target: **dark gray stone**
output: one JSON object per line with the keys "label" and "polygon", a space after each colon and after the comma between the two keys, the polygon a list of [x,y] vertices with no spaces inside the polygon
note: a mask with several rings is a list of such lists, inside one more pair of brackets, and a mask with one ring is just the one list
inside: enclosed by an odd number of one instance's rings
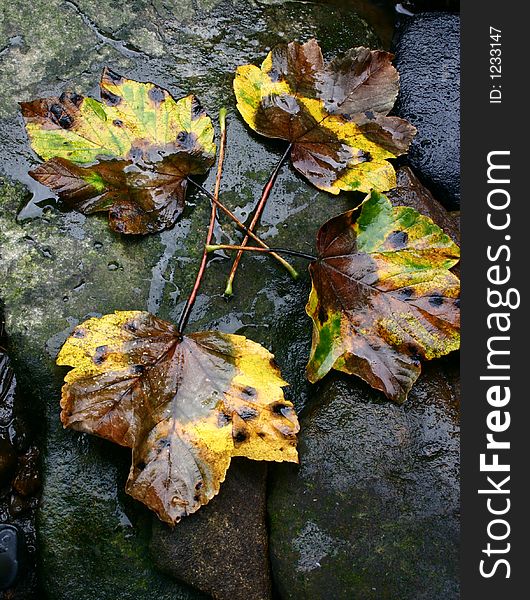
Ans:
{"label": "dark gray stone", "polygon": [[18,560],[18,550],[19,542],[17,529],[11,525],[1,524],[0,527],[0,590],[6,590],[12,586],[17,576],[19,567]]}
{"label": "dark gray stone", "polygon": [[402,17],[394,38],[395,64],[400,73],[400,91],[394,112],[413,123],[419,131],[411,146],[408,156],[408,161],[426,185],[447,208],[454,209],[460,205],[460,110],[459,106],[460,48],[460,20],[458,15],[442,13],[424,13],[411,17]]}
{"label": "dark gray stone", "polygon": [[17,462],[17,454],[9,440],[0,438],[0,489],[10,482],[15,470]]}
{"label": "dark gray stone", "polygon": [[453,358],[427,366],[403,406],[390,403],[357,379],[334,374],[326,379],[310,410],[303,416],[299,447],[301,462],[300,468],[288,465],[276,465],[270,485],[269,509],[271,556],[273,571],[280,596],[285,599],[326,598],[341,600],[457,600],[459,596],[459,505],[458,368]]}
{"label": "dark gray stone", "polygon": [[[25,187],[0,179],[0,243],[2,247],[0,293],[5,305],[6,326],[21,386],[26,390],[34,421],[43,423],[42,500],[39,516],[40,566],[45,594],[56,600],[115,600],[118,590],[121,600],[194,600],[203,596],[172,578],[175,574],[214,593],[208,580],[216,570],[236,579],[246,556],[232,554],[225,564],[215,564],[190,527],[180,523],[174,531],[155,526],[160,551],[154,561],[150,551],[153,514],[125,494],[124,487],[130,463],[130,451],[98,439],[62,429],[59,419],[60,386],[65,370],[54,367],[55,354],[74,325],[91,314],[133,309],[148,310],[175,322],[195,276],[210,211],[208,200],[192,192],[184,216],[173,230],[132,240],[110,232],[106,217],[61,212],[47,190],[28,179],[27,169],[37,161],[29,148],[16,102],[71,89],[94,94],[101,70],[105,65],[131,78],[155,81],[178,97],[194,92],[214,118],[221,105],[229,107],[227,156],[223,177],[222,200],[245,220],[283,149],[282,144],[253,135],[236,113],[231,86],[236,65],[261,62],[272,45],[282,41],[318,37],[327,56],[356,45],[379,46],[377,35],[355,13],[312,3],[197,0],[127,0],[117,4],[111,0],[50,0],[44,5],[15,0],[8,5],[0,31],[0,129],[0,162],[11,178],[22,180],[36,195],[32,198]],[[230,304],[221,296],[231,261],[218,257],[212,260],[191,319],[190,330],[213,328],[243,334],[272,350],[291,385],[288,393],[299,409],[309,396],[303,369],[310,340],[310,323],[303,310],[310,289],[306,262],[294,260],[302,275],[296,283],[267,256],[244,256]],[[263,216],[260,232],[271,244],[311,251],[319,224],[352,205],[351,194],[332,197],[317,191],[286,166],[280,175]],[[201,578],[190,569],[166,575],[156,567],[170,564],[176,535],[188,547],[205,570]],[[218,241],[237,242],[242,236],[222,217],[224,233],[216,231]],[[214,505],[206,519],[213,531],[219,531],[225,517]],[[215,173],[211,173],[204,186],[212,190]],[[206,524],[201,526],[201,536],[208,536]],[[260,547],[262,564],[266,557],[262,543]]]}
{"label": "dark gray stone", "polygon": [[173,529],[159,521],[154,527],[151,549],[154,562],[160,570],[209,593],[217,600],[266,600],[270,598],[271,586],[268,553],[268,537],[265,522],[265,495],[267,466],[263,463],[257,463],[243,459],[234,459],[219,495],[199,511],[185,519]]}
{"label": "dark gray stone", "polygon": [[[331,598],[337,600],[456,600],[459,596],[459,380],[458,355],[454,355],[424,365],[422,374],[402,406],[396,406],[358,379],[333,372],[312,389],[311,402],[302,416],[299,440],[300,468],[290,465],[271,466],[270,494],[268,503],[272,567],[280,596],[285,599],[314,598]],[[458,242],[459,234],[457,223],[418,180],[409,167],[397,170],[398,187],[388,194],[392,204],[410,206],[431,218]]]}
{"label": "dark gray stone", "polygon": [[[5,546],[0,551],[0,589],[7,589],[0,597],[12,600],[40,600],[39,596],[35,563],[36,548],[35,515],[38,499],[38,487],[39,481],[36,448],[31,446],[33,437],[27,423],[20,417],[24,399],[17,391],[17,382],[9,358],[5,352],[7,341],[0,326],[0,523],[0,546]],[[20,496],[16,489],[19,485],[25,496]],[[0,319],[4,318],[0,310]]]}

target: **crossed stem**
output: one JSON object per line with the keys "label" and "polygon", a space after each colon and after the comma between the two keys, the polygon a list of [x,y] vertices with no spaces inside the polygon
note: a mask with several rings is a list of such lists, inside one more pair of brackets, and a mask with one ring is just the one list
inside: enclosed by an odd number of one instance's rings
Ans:
{"label": "crossed stem", "polygon": [[[188,182],[195,186],[199,191],[205,195],[222,211],[236,223],[236,225],[264,249],[268,249],[270,247],[264,242],[252,231],[240,221],[234,213],[224,205],[215,196],[201,185],[189,177]],[[275,252],[269,253],[287,270],[294,279],[297,279],[299,275],[292,265]]]}
{"label": "crossed stem", "polygon": [[[290,143],[281,157],[264,187],[262,193],[255,210],[254,215],[241,245],[244,248],[248,243],[249,239],[252,235],[260,219],[272,189],[283,164],[289,156],[292,148],[292,143]],[[243,254],[243,250],[239,250],[233,263],[224,294],[229,297],[233,292],[233,283],[237,269]]]}
{"label": "crossed stem", "polygon": [[278,253],[296,257],[311,261],[317,261],[318,258],[310,254],[294,250],[274,247],[272,248],[255,247],[238,245],[220,244],[208,244],[204,247],[208,253],[214,252],[218,250],[232,250],[240,252],[249,251],[247,252]]}
{"label": "crossed stem", "polygon": [[218,162],[214,192],[212,196],[212,204],[209,225],[201,261],[194,285],[181,314],[177,328],[179,333],[182,335],[188,323],[191,312],[196,300],[197,295],[205,272],[208,258],[208,253],[206,248],[212,240],[217,214],[218,201],[225,153],[226,141],[226,109],[222,108],[219,113],[219,120],[221,133]]}
{"label": "crossed stem", "polygon": [[[202,256],[201,261],[193,287],[180,316],[177,328],[178,332],[182,335],[187,325],[205,273],[209,252],[220,249],[231,249],[239,251],[233,264],[224,295],[231,295],[234,277],[242,255],[244,251],[254,251],[268,253],[281,263],[296,280],[298,273],[279,253],[283,254],[300,257],[310,260],[317,260],[312,256],[296,251],[271,248],[254,233],[254,229],[258,223],[268,198],[282,166],[291,151],[292,144],[289,145],[277,164],[263,190],[249,227],[245,226],[232,212],[219,201],[219,197],[226,144],[226,108],[221,108],[219,115],[219,119],[221,134],[215,186],[213,194],[189,177],[187,181],[210,198],[212,204],[209,225]],[[225,245],[211,245],[218,209],[224,212],[246,233],[241,246]],[[251,237],[259,246],[255,247],[246,246]]]}

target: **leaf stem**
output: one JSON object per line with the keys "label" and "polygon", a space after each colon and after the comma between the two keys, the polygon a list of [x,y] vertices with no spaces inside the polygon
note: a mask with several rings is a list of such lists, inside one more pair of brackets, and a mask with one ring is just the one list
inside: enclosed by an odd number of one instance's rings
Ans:
{"label": "leaf stem", "polygon": [[179,333],[182,335],[188,323],[190,315],[196,300],[197,296],[206,268],[208,257],[208,252],[206,249],[212,240],[217,214],[217,202],[219,195],[225,153],[226,141],[226,108],[222,107],[219,112],[219,122],[221,131],[219,152],[215,185],[211,210],[209,225],[202,257],[193,288],[182,311],[177,328]]}
{"label": "leaf stem", "polygon": [[[271,191],[279,173],[284,163],[290,154],[292,147],[292,142],[287,147],[270,176],[263,189],[262,194],[254,212],[252,220],[247,231],[254,233],[254,230],[260,219]],[[243,253],[241,249],[236,256],[229,276],[224,294],[228,296],[232,295],[233,291],[233,283],[237,269]],[[241,245],[245,247],[248,243],[250,235],[247,233],[244,238]]]}
{"label": "leaf stem", "polygon": [[220,244],[207,244],[205,250],[209,253],[219,250],[236,250],[241,252],[245,251],[267,253],[278,253],[301,258],[312,261],[319,260],[315,256],[305,253],[293,250],[275,247],[271,248],[255,247],[238,245]]}
{"label": "leaf stem", "polygon": [[[243,224],[231,210],[221,203],[219,199],[216,199],[214,195],[201,185],[189,177],[188,181],[198,189],[202,193],[208,197],[211,201],[217,205],[217,208],[221,210],[236,223],[236,225],[264,249],[268,249],[270,247],[264,242],[253,232]],[[273,252],[269,253],[285,268],[294,279],[297,279],[299,275],[297,271],[287,261],[277,254]]]}

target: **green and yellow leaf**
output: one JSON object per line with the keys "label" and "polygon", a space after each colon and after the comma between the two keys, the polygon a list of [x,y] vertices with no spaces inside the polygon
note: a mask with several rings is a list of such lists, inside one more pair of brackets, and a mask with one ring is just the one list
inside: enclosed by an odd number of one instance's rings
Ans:
{"label": "green and yellow leaf", "polygon": [[33,149],[46,162],[30,172],[35,179],[54,190],[66,205],[86,214],[99,211],[108,211],[112,229],[123,233],[138,234],[159,231],[173,225],[184,207],[188,175],[207,173],[215,158],[214,128],[210,119],[194,95],[175,101],[167,91],[151,83],[143,83],[126,79],[105,68],[100,85],[101,101],[75,94],[64,93],[59,97],[45,98],[20,104]]}
{"label": "green and yellow leaf", "polygon": [[313,321],[313,340],[307,374],[310,381],[316,382],[333,369],[357,375],[391,399],[400,402],[404,401],[421,370],[420,359],[435,359],[460,347],[459,320],[459,279],[450,271],[459,261],[459,247],[431,220],[410,207],[393,207],[385,196],[373,191],[360,209],[347,212],[332,219],[322,226],[317,236],[318,260],[309,266],[313,284],[306,310]]}
{"label": "green and yellow leaf", "polygon": [[396,183],[394,169],[388,160],[406,152],[415,133],[415,128],[403,119],[387,116],[394,104],[399,88],[398,73],[391,63],[392,55],[380,50],[372,51],[362,47],[352,49],[326,66],[317,40],[311,40],[304,44],[293,42],[276,46],[266,58],[260,68],[253,65],[238,66],[234,83],[238,109],[249,126],[261,135],[286,140],[292,145],[290,156],[293,166],[318,188],[337,195],[341,190],[369,192],[373,189],[383,191],[393,188]]}
{"label": "green and yellow leaf", "polygon": [[174,326],[145,312],[124,311],[91,319],[77,326],[60,351],[57,364],[75,367],[65,375],[61,404],[61,420],[66,427],[98,435],[119,444],[132,448],[132,465],[127,484],[127,492],[156,512],[162,520],[174,525],[182,516],[195,512],[217,494],[233,456],[243,456],[251,459],[297,462],[296,437],[299,427],[293,405],[284,398],[282,387],[286,385],[268,350],[242,336],[210,331],[181,336]]}

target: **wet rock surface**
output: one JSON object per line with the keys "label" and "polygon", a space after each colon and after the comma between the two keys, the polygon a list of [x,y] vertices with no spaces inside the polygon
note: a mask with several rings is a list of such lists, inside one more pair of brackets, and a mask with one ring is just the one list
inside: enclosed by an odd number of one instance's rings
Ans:
{"label": "wet rock surface", "polygon": [[12,587],[17,577],[19,569],[18,557],[19,551],[19,545],[18,532],[16,528],[8,524],[0,524],[0,590],[5,590]]}
{"label": "wet rock surface", "polygon": [[[459,596],[458,558],[459,552],[459,357],[455,355],[427,364],[404,405],[396,406],[355,377],[347,377],[333,372],[314,388],[311,402],[302,415],[299,441],[301,466],[281,465],[272,471],[268,506],[272,568],[281,598],[333,598],[339,600],[456,600]],[[388,195],[393,204],[410,206],[430,217],[457,241],[460,234],[455,222],[407,166],[397,171],[398,187]]]}
{"label": "wet rock surface", "polygon": [[[65,371],[54,366],[55,355],[73,326],[90,315],[130,309],[145,309],[175,322],[193,282],[210,209],[205,199],[193,193],[182,219],[173,230],[142,238],[126,239],[111,232],[104,217],[62,212],[47,190],[31,181],[25,173],[36,160],[27,143],[15,102],[74,88],[81,93],[94,92],[104,64],[132,78],[154,80],[178,97],[193,91],[213,116],[221,105],[229,106],[228,149],[221,199],[245,220],[283,149],[281,144],[260,139],[250,133],[234,111],[231,81],[236,65],[261,61],[270,47],[281,40],[318,38],[329,55],[356,45],[378,46],[379,41],[366,24],[354,14],[306,3],[188,2],[131,0],[118,6],[108,1],[51,2],[41,9],[18,0],[10,5],[3,23],[0,77],[0,134],[5,142],[0,151],[4,170],[32,188],[33,198],[24,186],[3,178],[0,182],[0,238],[3,276],[0,286],[15,366],[35,421],[43,423],[42,473],[43,489],[38,525],[43,594],[58,600],[115,599],[117,589],[124,600],[203,598],[201,593],[176,579],[183,579],[215,596],[211,571],[192,572],[192,562],[169,568],[186,546],[205,567],[213,566],[236,580],[249,553],[233,552],[227,564],[216,564],[190,525],[170,531],[157,523],[149,511],[124,494],[130,452],[96,438],[63,430],[58,419],[61,381]],[[303,309],[310,287],[305,263],[294,261],[303,276],[295,283],[268,256],[245,256],[235,286],[235,297],[229,304],[221,295],[231,262],[221,256],[212,259],[193,316],[191,329],[212,328],[243,334],[271,349],[291,386],[287,393],[301,410],[313,392],[305,382],[303,369],[310,341],[310,324]],[[283,168],[262,220],[261,235],[271,243],[311,252],[318,224],[358,202],[357,195],[330,197],[311,188],[288,167]],[[264,487],[260,478],[245,496],[232,497],[230,511],[248,509],[248,496],[256,493],[253,527],[263,520]],[[222,531],[226,514],[213,503],[199,525],[205,534]],[[218,228],[215,238],[228,244],[241,238],[232,225],[224,221],[222,234]],[[268,560],[262,541],[255,541],[255,561]],[[267,589],[266,569],[260,587],[247,593],[258,594]],[[250,534],[238,528],[238,542]],[[211,190],[213,174],[203,184]]]}
{"label": "wet rock surface", "polygon": [[427,366],[403,406],[399,407],[378,396],[362,382],[338,375],[328,377],[302,420],[299,447],[302,460],[299,468],[283,465],[276,469],[270,484],[269,510],[271,557],[275,579],[281,598],[333,598],[339,600],[454,600],[458,599],[459,509],[458,464],[459,460],[457,363],[452,358]]}
{"label": "wet rock surface", "polygon": [[0,324],[0,598],[8,598],[12,600],[38,600],[38,586],[35,566],[36,560],[36,541],[35,520],[40,488],[40,476],[38,466],[38,451],[35,445],[35,432],[29,428],[24,408],[25,398],[17,390],[17,381],[7,351],[7,341],[3,334],[3,324]]}
{"label": "wet rock surface", "polygon": [[242,459],[234,459],[220,494],[198,512],[185,519],[173,529],[162,523],[156,523],[154,527],[151,550],[154,562],[160,570],[187,582],[211,594],[213,598],[220,600],[267,600],[271,593],[267,530],[265,524],[266,503],[265,498],[267,465]]}
{"label": "wet rock surface", "polygon": [[451,210],[460,206],[460,115],[459,111],[460,43],[460,17],[455,14],[431,12],[418,14],[413,17],[401,17],[394,39],[395,64],[400,73],[400,91],[394,112],[413,123],[419,130],[412,144],[407,159],[418,175],[444,205]]}

